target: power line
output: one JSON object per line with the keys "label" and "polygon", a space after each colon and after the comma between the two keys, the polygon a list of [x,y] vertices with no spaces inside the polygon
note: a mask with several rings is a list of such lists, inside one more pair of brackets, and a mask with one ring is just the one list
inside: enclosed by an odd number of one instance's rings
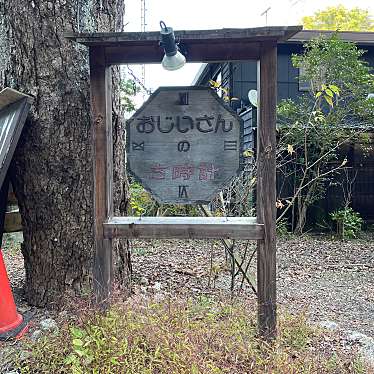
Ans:
{"label": "power line", "polygon": [[295,6],[296,5],[301,1],[304,1],[302,0],[289,0],[290,4],[291,2],[291,7]]}
{"label": "power line", "polygon": [[[145,32],[146,30],[146,0],[141,0],[141,32]],[[142,86],[145,87],[146,76],[145,65],[144,63],[141,67],[141,76]],[[143,94],[143,98],[144,100],[144,96]]]}

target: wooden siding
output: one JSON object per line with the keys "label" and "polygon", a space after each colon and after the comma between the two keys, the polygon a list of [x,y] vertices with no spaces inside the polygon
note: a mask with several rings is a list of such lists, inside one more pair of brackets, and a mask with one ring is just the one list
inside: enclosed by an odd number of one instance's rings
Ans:
{"label": "wooden siding", "polygon": [[[228,62],[220,64],[220,68],[222,76],[222,83],[224,87],[229,89],[231,97],[239,98],[239,102],[232,102],[232,106],[235,110],[241,106],[248,106],[249,102],[248,97],[248,91],[257,88],[257,63],[253,60],[242,62]],[[278,101],[290,98],[295,99],[303,92],[299,90],[299,70],[292,65],[292,55],[301,53],[303,49],[301,44],[282,44],[278,45],[277,89],[277,95]],[[216,77],[219,71],[219,64],[208,64],[209,68],[205,72],[206,76],[199,79],[199,84],[207,84],[208,80]],[[374,45],[358,45],[358,47],[366,51],[363,57],[369,66],[373,67],[374,72]]]}
{"label": "wooden siding", "polygon": [[240,115],[243,120],[243,150],[254,150],[255,148],[255,133],[254,129],[256,128],[257,122],[256,117],[257,119],[257,110],[255,107],[254,109],[250,108],[244,112],[243,111]]}

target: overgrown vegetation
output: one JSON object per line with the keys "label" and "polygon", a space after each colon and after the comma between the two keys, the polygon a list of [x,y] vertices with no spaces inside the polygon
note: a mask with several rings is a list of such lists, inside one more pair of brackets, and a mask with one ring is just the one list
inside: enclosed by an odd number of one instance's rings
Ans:
{"label": "overgrown vegetation", "polygon": [[349,359],[324,350],[321,343],[324,338],[322,333],[310,327],[302,317],[281,316],[279,326],[279,337],[274,344],[263,343],[256,337],[256,320],[253,306],[233,303],[231,304],[216,302],[204,297],[199,300],[186,302],[175,299],[167,299],[163,302],[134,302],[126,304],[118,304],[105,313],[88,313],[77,322],[64,325],[57,334],[30,345],[30,357],[20,362],[21,373],[105,373],[148,374],[155,373],[175,374],[262,373],[364,373],[365,369],[362,363],[354,357]]}
{"label": "overgrown vegetation", "polygon": [[198,216],[199,214],[198,208],[194,206],[171,204],[160,204],[142,187],[140,183],[134,181],[130,183],[130,200],[131,214],[135,216]]}
{"label": "overgrown vegetation", "polygon": [[[300,79],[310,85],[310,90],[295,100],[284,100],[278,106],[278,136],[277,151],[278,193],[276,205],[278,210],[277,229],[279,236],[287,236],[290,231],[298,235],[303,232],[311,206],[321,204],[330,186],[335,185],[352,165],[348,155],[352,146],[356,141],[364,145],[366,154],[373,150],[368,133],[374,124],[374,98],[368,98],[368,94],[374,92],[374,79],[370,69],[363,59],[365,51],[359,50],[355,44],[341,40],[336,33],[330,37],[323,37],[307,42],[303,55],[294,55],[292,59],[294,66],[300,69]],[[235,178],[214,203],[225,215],[252,215],[255,208],[252,193],[256,183],[256,163],[247,162],[246,171],[239,177]],[[210,81],[211,87],[229,98],[227,89],[222,91],[220,82]],[[342,196],[342,210],[351,205],[351,195],[347,204],[346,196]],[[331,227],[331,222],[326,214],[320,224]],[[244,154],[249,161],[253,157],[253,153]]]}
{"label": "overgrown vegetation", "polygon": [[282,184],[278,192],[279,196],[277,206],[280,210],[278,222],[291,213],[293,221],[292,227],[296,233],[301,233],[304,228],[308,209],[311,205],[325,196],[328,184],[342,171],[349,161],[343,147],[352,143],[374,123],[374,99],[368,99],[368,94],[374,91],[374,79],[366,62],[362,60],[364,51],[358,49],[354,44],[343,41],[336,34],[329,38],[320,37],[306,44],[304,54],[293,56],[293,64],[301,70],[300,79],[310,83],[310,91],[297,101],[287,100],[280,103],[278,110],[279,139],[277,153],[277,165]]}

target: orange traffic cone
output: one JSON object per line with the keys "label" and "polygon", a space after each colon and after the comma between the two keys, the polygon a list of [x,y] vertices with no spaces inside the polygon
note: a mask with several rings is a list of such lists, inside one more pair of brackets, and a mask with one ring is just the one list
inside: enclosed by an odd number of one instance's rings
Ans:
{"label": "orange traffic cone", "polygon": [[17,313],[16,307],[10,285],[2,255],[1,248],[0,251],[0,340],[7,340],[13,338],[19,338],[28,330],[29,326],[29,316],[24,318],[21,314]]}

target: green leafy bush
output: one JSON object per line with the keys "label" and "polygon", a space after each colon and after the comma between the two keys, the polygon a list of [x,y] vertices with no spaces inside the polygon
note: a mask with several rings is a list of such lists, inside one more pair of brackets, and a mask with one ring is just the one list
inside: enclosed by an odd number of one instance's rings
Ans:
{"label": "green leafy bush", "polygon": [[356,212],[350,207],[346,207],[346,208],[338,210],[330,214],[332,220],[336,222],[337,228],[337,233],[340,238],[345,239],[350,239],[357,238],[357,236],[361,230],[363,222],[363,220],[358,212]]}
{"label": "green leafy bush", "polygon": [[276,231],[277,237],[282,238],[288,238],[292,235],[290,231],[290,226],[287,220],[286,218],[282,219],[276,223]]}
{"label": "green leafy bush", "polygon": [[148,215],[153,216],[151,215],[156,215],[157,208],[157,204],[152,198],[148,192],[137,182],[130,183],[130,206],[132,211],[132,215],[137,216]]}

